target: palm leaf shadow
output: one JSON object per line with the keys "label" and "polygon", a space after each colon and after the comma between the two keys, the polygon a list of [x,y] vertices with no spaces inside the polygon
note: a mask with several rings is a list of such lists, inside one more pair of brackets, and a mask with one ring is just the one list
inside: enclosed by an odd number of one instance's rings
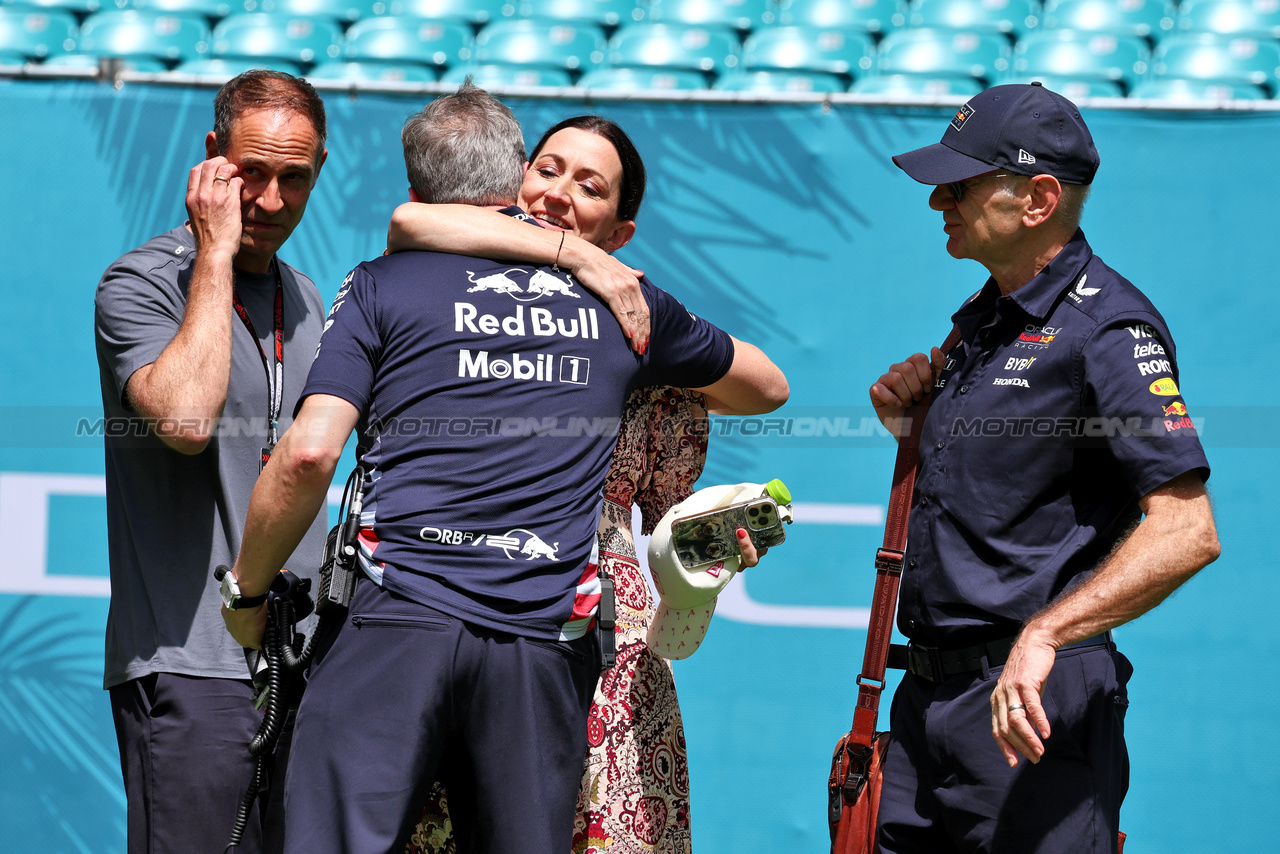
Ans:
{"label": "palm leaf shadow", "polygon": [[[5,792],[9,840],[20,850],[100,852],[124,847],[124,798],[112,724],[101,684],[101,627],[88,625],[83,616],[67,611],[44,614],[49,597],[18,597],[7,611],[0,613],[0,739],[6,759],[0,772],[0,791]],[[116,817],[104,823],[104,815]]]}

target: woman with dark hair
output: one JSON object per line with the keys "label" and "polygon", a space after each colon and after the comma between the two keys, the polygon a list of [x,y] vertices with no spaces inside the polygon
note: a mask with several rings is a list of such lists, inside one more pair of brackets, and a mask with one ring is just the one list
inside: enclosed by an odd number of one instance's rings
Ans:
{"label": "woman with dark hair", "polygon": [[520,219],[536,219],[544,228],[528,228],[515,218],[470,205],[430,205],[411,202],[401,205],[393,214],[388,237],[388,251],[419,249],[450,252],[518,263],[554,265],[569,271],[587,288],[604,299],[637,352],[642,352],[649,335],[648,311],[638,281],[643,272],[632,269],[609,254],[629,242],[635,231],[634,219],[644,194],[646,179],[644,165],[632,141],[617,124],[595,115],[571,117],[550,128],[534,147],[517,204],[527,213]]}
{"label": "woman with dark hair", "polygon": [[[594,115],[583,115],[566,119],[546,130],[534,148],[531,157],[531,166],[550,139],[562,130],[570,128],[577,129],[600,136],[612,145],[622,165],[622,182],[616,210],[618,220],[634,222],[640,208],[646,187],[646,171],[641,157],[628,135],[613,121]],[[522,188],[522,197],[531,191]]]}
{"label": "woman with dark hair", "polygon": [[[589,747],[571,850],[615,854],[687,852],[691,849],[688,770],[684,734],[670,663],[653,652],[644,640],[656,606],[637,559],[632,528],[632,503],[641,508],[643,533],[648,533],[667,510],[688,496],[705,463],[707,411],[729,413],[704,395],[685,389],[654,387],[635,390],[629,399],[606,485],[598,536],[600,567],[613,580],[617,596],[616,665],[601,676],[589,715]],[[533,149],[518,202],[525,212],[545,228],[531,228],[497,212],[463,206],[405,204],[395,212],[389,236],[389,250],[428,249],[566,267],[585,285],[607,301],[640,354],[648,344],[647,310],[636,284],[639,274],[607,255],[631,240],[645,185],[644,164],[630,139],[615,123],[597,116],[578,116],[550,127]],[[408,847],[410,854],[454,851],[443,794],[437,785]],[[740,538],[744,569],[758,560],[749,539]]]}

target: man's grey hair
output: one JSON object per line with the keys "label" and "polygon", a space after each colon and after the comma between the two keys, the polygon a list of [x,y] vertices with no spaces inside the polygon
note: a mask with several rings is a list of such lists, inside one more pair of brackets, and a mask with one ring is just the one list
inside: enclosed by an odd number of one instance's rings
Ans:
{"label": "man's grey hair", "polygon": [[[1070,184],[1059,181],[1062,192],[1052,218],[1054,224],[1073,233],[1080,225],[1084,207],[1091,190],[1091,185]],[[1004,184],[997,189],[996,194],[1002,194],[1014,198],[1018,192],[1009,184]],[[1011,178],[1026,179],[1032,176],[1010,175]]]}
{"label": "man's grey hair", "polygon": [[1060,197],[1056,214],[1064,226],[1069,226],[1073,232],[1080,225],[1084,207],[1091,190],[1091,185],[1085,185],[1061,183],[1062,192]]}
{"label": "man's grey hair", "polygon": [[436,99],[406,121],[401,135],[409,183],[423,202],[481,205],[509,205],[515,203],[522,183],[525,148],[520,126],[510,109],[468,79],[456,93]]}

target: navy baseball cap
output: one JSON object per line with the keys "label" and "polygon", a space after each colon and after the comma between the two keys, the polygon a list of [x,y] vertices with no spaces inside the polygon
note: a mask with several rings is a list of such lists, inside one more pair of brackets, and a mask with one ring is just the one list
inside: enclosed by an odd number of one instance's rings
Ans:
{"label": "navy baseball cap", "polygon": [[940,142],[893,157],[893,162],[919,183],[937,185],[955,183],[999,168],[1022,175],[1049,174],[1068,184],[1091,184],[1101,161],[1089,131],[1074,103],[1038,83],[998,85],[979,93],[958,110]]}

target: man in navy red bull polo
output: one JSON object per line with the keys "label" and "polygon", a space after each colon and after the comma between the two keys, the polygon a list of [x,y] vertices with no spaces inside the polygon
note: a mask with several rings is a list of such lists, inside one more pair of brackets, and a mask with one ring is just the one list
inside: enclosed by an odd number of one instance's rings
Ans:
{"label": "man in navy red bull polo", "polygon": [[[245,596],[265,592],[307,513],[320,506],[349,432],[360,427],[363,463],[372,469],[360,521],[361,581],[351,602],[350,619],[323,637],[300,705],[286,787],[286,850],[292,854],[401,852],[434,780],[444,780],[459,850],[492,854],[561,854],[569,849],[587,736],[587,713],[601,664],[591,624],[601,592],[591,557],[603,487],[625,401],[636,385],[667,384],[701,387],[739,411],[768,412],[786,400],[786,380],[763,354],[688,312],[675,299],[641,280],[653,329],[652,346],[637,357],[603,302],[558,268],[531,268],[445,253],[405,252],[363,263],[351,272],[335,300],[293,429],[282,438],[254,491],[243,545],[234,571]],[[512,206],[521,185],[524,151],[518,123],[505,106],[468,84],[409,119],[402,136],[415,200]],[[249,613],[226,611],[227,625],[242,643],[260,643],[261,625]]]}
{"label": "man in navy red bull polo", "polygon": [[1128,783],[1128,759],[1122,733],[1130,664],[1116,649],[1108,631],[1150,610],[1220,553],[1205,483],[1209,467],[1179,388],[1174,345],[1163,318],[1143,294],[1094,255],[1079,226],[1083,203],[1100,162],[1090,134],[1074,104],[1037,84],[996,86],[976,96],[954,116],[940,143],[897,156],[893,161],[918,182],[934,185],[929,207],[941,213],[949,255],[981,262],[992,277],[953,317],[962,338],[950,352],[919,353],[890,368],[869,390],[884,425],[897,433],[905,408],[932,389],[933,401],[924,426],[898,610],[898,628],[909,640],[905,675],[893,701],[878,837],[884,854],[908,852],[1116,852],[1120,810]]}

